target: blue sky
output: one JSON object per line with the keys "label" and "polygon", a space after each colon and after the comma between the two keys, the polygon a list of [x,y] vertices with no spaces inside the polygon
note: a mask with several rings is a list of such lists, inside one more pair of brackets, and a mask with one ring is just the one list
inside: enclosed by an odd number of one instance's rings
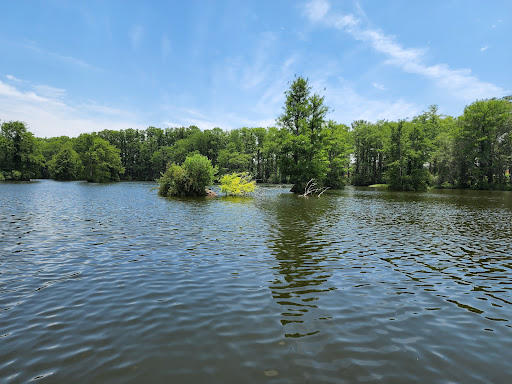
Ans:
{"label": "blue sky", "polygon": [[478,99],[512,95],[512,2],[508,0],[403,0],[315,1],[268,0],[110,1],[18,0],[0,2],[0,120],[23,120],[37,137],[77,134],[98,130],[196,125],[202,129],[273,126],[284,105],[284,94],[295,75],[308,77],[314,90],[325,96],[325,104],[331,108],[328,118],[349,125],[354,120],[400,119],[413,117],[437,103],[442,114],[460,116],[465,106]]}

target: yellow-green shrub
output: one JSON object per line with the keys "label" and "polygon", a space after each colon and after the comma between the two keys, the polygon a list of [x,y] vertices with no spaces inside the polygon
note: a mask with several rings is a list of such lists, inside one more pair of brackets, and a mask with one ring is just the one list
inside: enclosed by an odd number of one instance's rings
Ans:
{"label": "yellow-green shrub", "polygon": [[256,183],[247,172],[243,173],[234,173],[225,175],[220,179],[221,187],[221,191],[226,194],[230,196],[244,196],[252,192],[256,189]]}

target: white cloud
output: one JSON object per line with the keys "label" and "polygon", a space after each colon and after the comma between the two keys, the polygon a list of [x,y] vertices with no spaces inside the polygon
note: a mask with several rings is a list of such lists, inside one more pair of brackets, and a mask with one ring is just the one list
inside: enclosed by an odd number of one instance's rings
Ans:
{"label": "white cloud", "polygon": [[[306,13],[311,21],[326,24],[332,27],[346,32],[356,40],[366,43],[379,52],[388,57],[387,63],[394,65],[409,73],[419,75],[432,80],[440,88],[444,91],[450,92],[454,97],[468,101],[478,99],[503,96],[509,92],[502,88],[489,82],[482,81],[472,74],[470,69],[453,69],[445,64],[438,64],[428,65],[425,61],[425,49],[407,48],[398,43],[394,37],[386,34],[380,30],[362,26],[362,21],[351,14],[346,15],[340,14],[324,14],[307,12],[311,9],[315,9],[320,1],[314,0],[306,6]],[[324,9],[329,5],[323,4]]]}
{"label": "white cloud", "polygon": [[[129,113],[95,104],[83,104],[75,107],[68,102],[63,102],[61,96],[65,94],[65,90],[43,85],[34,86],[32,90],[21,90],[13,86],[0,81],[0,117],[1,121],[18,120],[27,123],[29,129],[36,137],[51,137],[64,135],[69,136],[76,136],[82,133],[88,133],[105,129],[120,130],[130,128],[144,128],[139,124],[135,124],[136,118]],[[46,95],[39,93],[46,90]],[[110,115],[116,115],[113,119]]]}
{"label": "white cloud", "polygon": [[487,46],[485,46],[481,48],[480,51],[482,52],[486,51],[489,47]]}

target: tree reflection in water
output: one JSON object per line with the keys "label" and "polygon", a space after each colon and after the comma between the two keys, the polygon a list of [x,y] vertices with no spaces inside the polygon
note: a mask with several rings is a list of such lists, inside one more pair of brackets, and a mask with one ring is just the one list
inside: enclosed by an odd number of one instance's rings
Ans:
{"label": "tree reflection in water", "polygon": [[301,337],[316,334],[320,330],[315,326],[315,321],[330,319],[329,314],[320,309],[318,303],[323,294],[336,289],[328,281],[332,274],[328,265],[329,253],[325,248],[330,245],[322,234],[330,208],[329,198],[321,197],[302,198],[291,194],[283,194],[271,201],[262,203],[261,207],[265,210],[269,228],[269,242],[268,247],[278,263],[274,268],[275,279],[269,284],[274,298],[283,309],[281,322],[286,329],[285,337]]}

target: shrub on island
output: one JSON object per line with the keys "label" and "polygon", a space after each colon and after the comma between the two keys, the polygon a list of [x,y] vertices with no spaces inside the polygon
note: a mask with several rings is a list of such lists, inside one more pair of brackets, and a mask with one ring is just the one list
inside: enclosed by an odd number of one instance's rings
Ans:
{"label": "shrub on island", "polygon": [[255,191],[256,184],[247,171],[243,173],[234,173],[225,175],[220,179],[221,187],[221,192],[225,193],[229,196],[245,196],[250,193]]}
{"label": "shrub on island", "polygon": [[164,196],[206,196],[207,192],[206,187],[212,184],[215,173],[215,169],[208,158],[199,154],[195,154],[187,157],[185,161],[181,166],[176,164],[170,164],[165,172],[160,178],[156,180],[159,184],[159,195]]}

